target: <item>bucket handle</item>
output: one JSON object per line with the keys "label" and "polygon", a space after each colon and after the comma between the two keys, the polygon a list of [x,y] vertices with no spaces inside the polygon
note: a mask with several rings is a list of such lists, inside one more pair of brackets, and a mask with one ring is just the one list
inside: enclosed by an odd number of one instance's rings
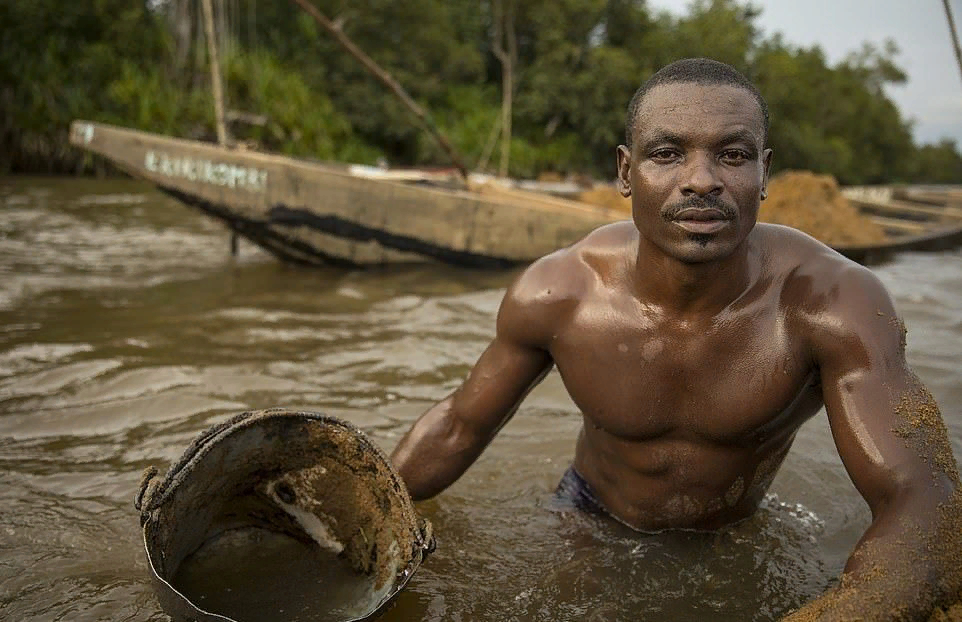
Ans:
{"label": "bucket handle", "polygon": [[150,466],[143,471],[140,482],[139,491],[136,496],[134,502],[134,506],[136,510],[141,512],[142,516],[155,508],[153,501],[160,483],[156,478],[158,474],[158,469],[154,466]]}
{"label": "bucket handle", "polygon": [[422,519],[420,528],[423,556],[426,556],[432,553],[436,550],[436,540],[433,531],[433,527],[431,523],[428,519]]}

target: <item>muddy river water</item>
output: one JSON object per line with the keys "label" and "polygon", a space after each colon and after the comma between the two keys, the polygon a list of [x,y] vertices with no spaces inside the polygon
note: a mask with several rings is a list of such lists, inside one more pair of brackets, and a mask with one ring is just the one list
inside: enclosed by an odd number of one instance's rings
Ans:
{"label": "muddy river water", "polygon": [[[388,451],[422,411],[455,388],[491,337],[498,303],[512,275],[426,267],[373,272],[291,269],[243,242],[238,258],[229,257],[229,237],[222,227],[133,181],[0,178],[0,619],[12,621],[165,621],[150,587],[133,501],[142,469],[153,464],[163,471],[203,429],[243,410],[279,406],[324,412],[354,422]],[[836,455],[823,412],[804,426],[761,511],[750,520],[712,535],[681,533],[642,536],[596,518],[555,511],[550,494],[569,462],[581,420],[555,372],[550,374],[466,476],[438,498],[418,505],[438,535],[438,551],[422,566],[384,620],[481,621],[520,620],[772,620],[831,585],[870,516]],[[908,254],[875,269],[890,290],[908,326],[908,357],[942,405],[956,456],[962,456],[962,251],[939,254]]]}

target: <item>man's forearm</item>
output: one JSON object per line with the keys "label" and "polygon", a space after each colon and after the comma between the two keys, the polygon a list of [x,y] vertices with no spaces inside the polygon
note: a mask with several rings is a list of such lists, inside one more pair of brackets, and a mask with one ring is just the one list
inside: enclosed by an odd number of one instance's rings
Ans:
{"label": "man's forearm", "polygon": [[877,517],[854,550],[838,585],[787,618],[784,622],[867,620],[877,621],[900,620],[925,620],[934,608],[960,596],[962,585],[962,571],[958,562],[962,553],[962,533],[960,529],[960,491],[956,490],[953,495],[944,497],[941,503],[911,499],[892,504],[888,511]]}
{"label": "man's forearm", "polygon": [[456,419],[451,411],[452,397],[448,397],[421,416],[399,443],[390,458],[415,501],[435,496],[456,481],[477,458],[488,440]]}

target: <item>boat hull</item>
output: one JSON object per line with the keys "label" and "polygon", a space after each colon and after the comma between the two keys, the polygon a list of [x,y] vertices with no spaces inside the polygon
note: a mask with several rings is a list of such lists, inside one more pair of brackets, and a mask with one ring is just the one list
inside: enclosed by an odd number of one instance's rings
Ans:
{"label": "boat hull", "polygon": [[434,261],[475,268],[504,268],[523,264],[572,243],[599,226],[624,218],[623,214],[575,202],[520,192],[477,192],[355,177],[344,167],[166,137],[98,123],[75,121],[70,129],[72,144],[105,157],[127,173],[152,183],[163,192],[225,223],[230,229],[286,261],[304,264],[363,266]]}

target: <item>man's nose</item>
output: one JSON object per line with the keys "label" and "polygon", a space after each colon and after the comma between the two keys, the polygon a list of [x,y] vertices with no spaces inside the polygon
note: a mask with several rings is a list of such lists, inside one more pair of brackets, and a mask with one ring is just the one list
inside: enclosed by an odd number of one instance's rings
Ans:
{"label": "man's nose", "polygon": [[719,178],[716,163],[710,155],[695,153],[690,156],[685,171],[681,186],[681,191],[684,196],[696,196],[719,195],[722,191],[722,184]]}

